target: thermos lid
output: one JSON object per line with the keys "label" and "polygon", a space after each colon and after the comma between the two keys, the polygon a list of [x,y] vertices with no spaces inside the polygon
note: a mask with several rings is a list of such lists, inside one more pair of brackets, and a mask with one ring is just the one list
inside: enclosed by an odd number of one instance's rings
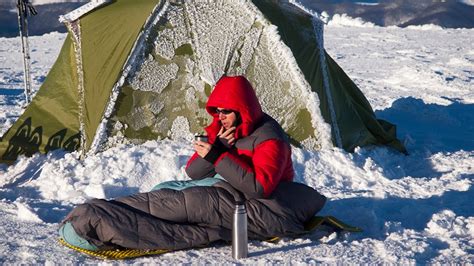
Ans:
{"label": "thermos lid", "polygon": [[236,200],[235,203],[236,207],[238,205],[245,205],[245,200]]}
{"label": "thermos lid", "polygon": [[246,213],[246,209],[245,205],[235,205],[235,212],[238,213]]}

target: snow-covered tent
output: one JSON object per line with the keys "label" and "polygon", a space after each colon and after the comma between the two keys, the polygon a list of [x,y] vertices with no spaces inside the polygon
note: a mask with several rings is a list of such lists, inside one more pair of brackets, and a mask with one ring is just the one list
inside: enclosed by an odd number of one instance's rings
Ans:
{"label": "snow-covered tent", "polygon": [[405,152],[403,145],[396,139],[394,126],[385,121],[377,120],[368,102],[359,89],[325,51],[323,45],[323,24],[318,17],[287,1],[266,0],[202,1],[118,0],[100,4],[95,1],[61,18],[70,30],[57,60],[37,94],[23,114],[0,140],[0,162],[12,162],[21,154],[43,153],[60,148],[72,151],[95,152],[115,142],[124,140],[137,141],[166,138],[188,138],[208,123],[210,118],[203,108],[213,86],[222,75],[245,75],[253,85],[265,111],[277,119],[295,143],[313,149],[335,146],[351,151],[357,146],[384,144]]}

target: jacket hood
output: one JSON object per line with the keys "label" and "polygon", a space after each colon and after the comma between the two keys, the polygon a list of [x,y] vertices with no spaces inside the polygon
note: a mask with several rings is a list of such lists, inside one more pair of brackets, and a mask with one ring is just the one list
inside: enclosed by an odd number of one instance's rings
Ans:
{"label": "jacket hood", "polygon": [[221,127],[219,116],[216,112],[217,107],[222,108],[229,109],[239,112],[241,119],[241,124],[237,126],[235,133],[236,139],[248,136],[252,133],[255,127],[263,116],[262,108],[256,96],[254,89],[246,78],[242,76],[235,76],[233,77],[223,76],[217,83],[208,100],[206,107],[208,113],[213,116],[213,121],[206,129],[210,142],[213,143],[217,134]]}

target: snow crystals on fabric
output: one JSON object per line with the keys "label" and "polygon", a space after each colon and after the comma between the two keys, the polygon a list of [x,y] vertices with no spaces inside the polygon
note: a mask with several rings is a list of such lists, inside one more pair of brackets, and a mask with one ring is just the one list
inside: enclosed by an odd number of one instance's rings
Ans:
{"label": "snow crystals on fabric", "polygon": [[162,65],[153,59],[154,58],[150,56],[144,63],[142,67],[140,72],[134,78],[131,85],[136,89],[144,91],[151,91],[161,93],[170,82],[172,79],[176,78],[177,73],[179,68],[176,64],[172,64]]}

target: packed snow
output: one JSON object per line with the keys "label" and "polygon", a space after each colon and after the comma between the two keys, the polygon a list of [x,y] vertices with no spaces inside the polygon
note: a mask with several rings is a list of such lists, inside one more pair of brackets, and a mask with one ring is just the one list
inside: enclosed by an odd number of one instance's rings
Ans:
{"label": "packed snow", "polygon": [[[335,216],[350,224],[363,228],[365,232],[339,235],[335,233],[320,239],[311,234],[295,239],[284,239],[277,243],[249,241],[249,258],[238,261],[231,259],[231,246],[220,244],[212,245],[206,248],[179,251],[159,256],[136,259],[120,263],[205,264],[230,263],[263,264],[369,263],[426,264],[474,264],[474,214],[472,185],[474,173],[474,50],[472,46],[474,30],[466,29],[360,27],[360,21],[348,19],[342,27],[330,22],[325,32],[325,46],[328,52],[361,88],[379,117],[397,124],[399,137],[406,145],[410,154],[406,156],[385,147],[358,148],[353,154],[334,148],[315,151],[293,148],[293,157],[297,180],[316,188],[330,199],[320,214]],[[147,142],[141,145],[122,144],[79,161],[79,154],[56,151],[47,155],[35,155],[30,158],[21,157],[12,167],[0,164],[0,263],[18,264],[27,263],[99,263],[103,261],[77,253],[58,244],[57,230],[60,221],[75,205],[94,197],[109,198],[147,191],[161,181],[186,179],[183,168],[192,151],[191,142],[163,140]],[[24,102],[21,92],[22,84],[22,67],[19,38],[0,38],[0,132],[4,133],[21,113]],[[33,86],[38,89],[58,53],[65,35],[56,33],[31,38]]]}

